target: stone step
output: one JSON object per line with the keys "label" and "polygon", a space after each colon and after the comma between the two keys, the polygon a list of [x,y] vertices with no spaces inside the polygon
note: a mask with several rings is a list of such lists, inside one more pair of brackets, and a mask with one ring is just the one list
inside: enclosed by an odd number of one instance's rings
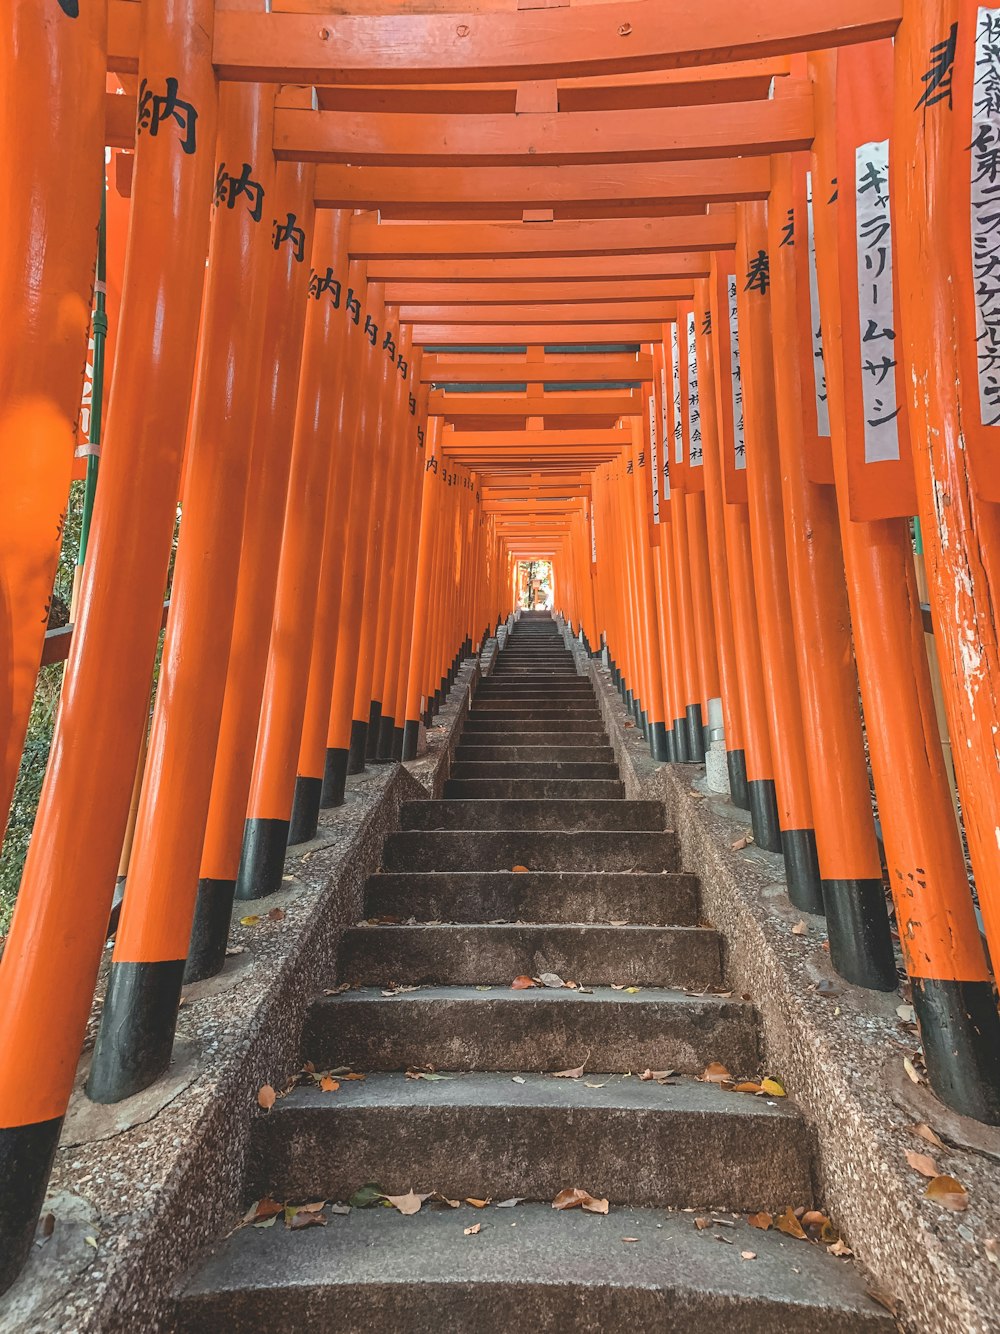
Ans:
{"label": "stone step", "polygon": [[476,699],[466,719],[492,720],[497,722],[528,719],[602,720],[598,706],[583,703],[575,704],[519,704],[513,701],[493,701]]}
{"label": "stone step", "polygon": [[624,783],[619,780],[541,778],[483,778],[479,779],[451,779],[446,781],[443,794],[445,799],[462,800],[596,800],[624,800]]}
{"label": "stone step", "polygon": [[[476,1210],[464,1204],[457,1210],[428,1204],[410,1218],[391,1208],[354,1209],[347,1217],[330,1216],[328,1226],[293,1232],[279,1224],[266,1229],[243,1227],[219,1243],[210,1259],[189,1279],[177,1304],[175,1334],[256,1334],[275,1327],[275,1312],[280,1312],[282,1328],[351,1332],[391,1330],[406,1334],[467,1334],[486,1325],[492,1334],[522,1334],[526,1331],[653,1331],[674,1334],[894,1334],[895,1320],[869,1297],[856,1270],[771,1229],[766,1234],[739,1220],[733,1228],[694,1229],[690,1214],[616,1207],[606,1216],[552,1210],[549,1203],[523,1203],[514,1208]],[[465,1238],[464,1229],[478,1222],[481,1233]],[[745,1249],[756,1253],[754,1262],[741,1259]],[[714,1235],[723,1235],[732,1245],[717,1245]]]}
{"label": "stone step", "polygon": [[611,745],[575,746],[527,745],[501,745],[489,746],[460,741],[455,754],[455,762],[527,762],[537,764],[594,764],[610,764],[614,762],[614,753]]}
{"label": "stone step", "polygon": [[582,731],[552,730],[512,730],[505,728],[494,731],[463,729],[459,745],[493,746],[542,746],[556,748],[563,746],[588,747],[608,745],[607,733],[601,726],[591,730]]}
{"label": "stone step", "polygon": [[519,864],[531,870],[637,871],[670,871],[678,869],[678,844],[674,832],[590,830],[452,830],[395,832],[386,838],[383,855],[383,868],[392,871],[512,870]]}
{"label": "stone step", "polygon": [[486,922],[498,920],[537,923],[580,922],[622,922],[649,925],[693,926],[699,922],[699,894],[697,877],[681,872],[667,874],[562,872],[465,872],[441,873],[381,873],[369,878],[365,892],[365,910],[368,917],[397,916],[400,920]]}
{"label": "stone step", "polygon": [[512,990],[509,985],[482,992],[470,987],[427,987],[385,998],[380,989],[359,989],[316,1000],[307,1012],[303,1042],[304,1057],[320,1068],[348,1066],[360,1071],[389,1070],[431,1065],[438,1069],[495,1071],[558,1070],[580,1066],[618,1072],[675,1069],[686,1075],[700,1075],[711,1061],[720,1061],[737,1077],[755,1072],[759,1061],[757,1015],[751,1005],[716,994],[689,996],[680,991],[646,987],[632,994],[607,987],[585,991],[543,988]]}
{"label": "stone step", "polygon": [[362,925],[346,929],[341,942],[338,977],[358,987],[386,987],[391,984],[464,985],[509,985],[516,976],[550,973],[586,986],[632,985],[699,989],[722,985],[720,937],[713,929],[695,927],[544,924],[440,924],[426,925]]}
{"label": "stone step", "polygon": [[504,736],[509,733],[525,734],[530,732],[564,734],[587,733],[601,735],[607,734],[595,710],[595,716],[576,717],[555,715],[539,718],[521,715],[512,718],[504,717],[483,716],[476,712],[470,713],[464,721],[462,735],[467,738],[484,735]]}
{"label": "stone step", "polygon": [[493,762],[485,761],[457,761],[451,766],[452,779],[460,780],[492,778],[507,779],[525,778],[545,781],[549,779],[618,779],[618,767],[613,763],[540,763],[508,761]]}
{"label": "stone step", "polygon": [[496,682],[491,679],[488,690],[484,684],[477,690],[473,700],[474,707],[484,702],[503,702],[505,706],[529,704],[560,705],[586,704],[591,706],[596,702],[590,684],[584,681],[584,689],[578,689],[575,680],[568,683],[565,689],[548,689],[544,683],[535,682],[523,687],[516,682]]}
{"label": "stone step", "polygon": [[469,1073],[433,1082],[396,1073],[370,1073],[363,1081],[343,1081],[332,1095],[313,1086],[295,1088],[252,1124],[247,1198],[346,1199],[364,1183],[377,1182],[390,1194],[436,1189],[450,1198],[524,1198],[549,1202],[565,1186],[579,1184],[615,1203],[676,1208],[692,1207],[752,1211],[813,1204],[810,1133],[796,1110],[785,1102],[725,1092],[714,1085],[687,1080],[664,1086],[629,1075],[576,1081],[526,1073],[523,1085],[500,1073]]}
{"label": "stone step", "polygon": [[437,800],[405,802],[400,806],[400,830],[501,830],[505,831],[564,830],[645,830],[662,831],[665,826],[665,810],[661,803],[653,801],[627,801],[619,799],[607,801],[551,800],[485,800],[481,801]]}
{"label": "stone step", "polygon": [[587,677],[576,677],[564,682],[553,683],[543,679],[536,685],[529,681],[499,682],[492,676],[479,682],[475,694],[476,698],[498,694],[524,693],[536,688],[546,694],[568,699],[572,696],[582,695],[591,699],[595,698],[593,685]]}

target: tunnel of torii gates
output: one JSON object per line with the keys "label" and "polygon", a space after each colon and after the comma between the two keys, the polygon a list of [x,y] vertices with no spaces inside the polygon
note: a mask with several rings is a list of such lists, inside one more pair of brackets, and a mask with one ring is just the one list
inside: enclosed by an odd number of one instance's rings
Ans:
{"label": "tunnel of torii gates", "polygon": [[[994,613],[1000,582],[1000,4],[953,0],[615,0],[474,0],[319,0],[7,0],[0,51],[0,176],[6,182],[0,306],[0,813],[9,806],[39,666],[60,654],[46,623],[71,479],[86,474],[85,543],[52,753],[0,973],[0,1277],[9,1284],[26,1253],[75,1075],[125,847],[128,873],[88,1092],[105,1103],[139,1091],[167,1069],[182,983],[220,970],[233,902],[278,888],[286,843],[307,840],[364,764],[411,758],[459,663],[513,611],[520,559],[552,560],[555,606],[592,654],[603,653],[655,761],[700,762],[709,710],[721,710],[733,803],[748,809],[758,845],[784,853],[791,902],[827,918],[831,964],[849,982],[886,991],[897,983],[884,885],[887,881],[932,1087],[947,1104],[986,1123],[1000,1123],[1000,1027],[988,951],[1000,958],[1000,676]],[[943,702],[980,913],[972,892],[938,726],[913,552],[917,517]],[[168,606],[163,601],[179,503],[182,517]],[[166,635],[152,710],[150,688],[164,616]]]}

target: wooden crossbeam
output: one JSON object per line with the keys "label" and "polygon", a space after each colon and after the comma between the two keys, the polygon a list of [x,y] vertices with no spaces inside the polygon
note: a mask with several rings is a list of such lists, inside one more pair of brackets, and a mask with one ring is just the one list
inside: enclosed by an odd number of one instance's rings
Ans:
{"label": "wooden crossbeam", "polygon": [[626,394],[592,395],[581,393],[541,395],[537,393],[529,395],[507,394],[487,395],[471,393],[449,394],[433,390],[428,397],[428,413],[456,420],[473,417],[515,416],[572,417],[579,418],[589,416],[614,417],[643,415],[648,405],[643,397]]}
{"label": "wooden crossbeam", "polygon": [[274,150],[278,159],[353,164],[357,166],[498,166],[659,162],[792,152],[811,147],[813,131],[812,94],[805,89],[777,100],[724,104],[719,106],[655,108],[638,117],[631,111],[577,112],[486,117],[431,114],[417,116],[388,113],[365,115],[280,107],[275,111]]}
{"label": "wooden crossbeam", "polygon": [[417,257],[403,258],[372,256],[368,264],[368,279],[389,282],[534,282],[538,283],[572,281],[576,283],[622,281],[640,277],[658,279],[709,276],[710,253],[652,253],[595,254],[539,257],[534,256],[450,258],[445,266],[438,260]]}
{"label": "wooden crossbeam", "polygon": [[593,356],[561,360],[526,361],[522,358],[501,356],[487,360],[450,357],[428,354],[421,360],[421,378],[424,382],[457,384],[500,383],[529,384],[567,382],[614,382],[651,380],[653,371],[651,357]]}
{"label": "wooden crossbeam", "polygon": [[[441,346],[448,345],[533,346],[559,344],[585,344],[595,341],[594,327],[575,323],[569,324],[482,325],[466,324],[415,324],[411,327],[415,346]],[[664,327],[662,323],[630,322],[599,326],[600,340],[607,343],[652,342],[662,340]]]}
{"label": "wooden crossbeam", "polygon": [[460,322],[471,324],[519,323],[527,321],[556,324],[573,322],[598,325],[635,319],[668,323],[676,318],[676,302],[640,299],[625,302],[585,302],[573,304],[526,305],[499,305],[482,308],[465,305],[405,305],[400,307],[399,318],[406,323],[449,324]]}

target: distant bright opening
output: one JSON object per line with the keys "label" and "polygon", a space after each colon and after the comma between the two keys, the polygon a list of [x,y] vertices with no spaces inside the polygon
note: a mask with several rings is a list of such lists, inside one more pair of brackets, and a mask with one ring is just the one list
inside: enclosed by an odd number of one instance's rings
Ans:
{"label": "distant bright opening", "polygon": [[551,560],[526,560],[518,562],[518,573],[519,607],[528,610],[551,610],[553,589]]}

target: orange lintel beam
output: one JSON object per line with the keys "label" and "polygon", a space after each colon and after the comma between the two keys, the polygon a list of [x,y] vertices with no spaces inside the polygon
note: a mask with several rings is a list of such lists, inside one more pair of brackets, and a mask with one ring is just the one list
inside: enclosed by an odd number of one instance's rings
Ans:
{"label": "orange lintel beam", "polygon": [[[674,253],[651,252],[630,254],[591,254],[572,256],[546,256],[451,258],[443,265],[440,260],[415,257],[403,259],[385,256],[372,258],[368,265],[369,281],[404,282],[548,282],[626,281],[632,278],[674,279],[708,275],[710,252]],[[555,224],[537,224],[547,228]]]}
{"label": "orange lintel beam", "polygon": [[521,383],[596,382],[647,381],[652,379],[652,358],[648,356],[639,357],[613,356],[606,357],[590,356],[560,362],[548,359],[533,363],[513,356],[496,357],[487,361],[475,356],[472,360],[457,361],[445,356],[425,355],[420,370],[422,381],[433,383]]}
{"label": "orange lintel beam", "polygon": [[472,223],[378,223],[361,214],[352,223],[349,244],[350,256],[360,259],[437,257],[441,258],[569,256],[652,252],[656,253],[706,251],[735,247],[735,221],[732,212],[701,216],[647,220],[598,221],[506,224]]}
{"label": "orange lintel beam", "polygon": [[[631,430],[609,428],[598,430],[584,430],[532,429],[515,432],[509,439],[511,446],[516,446],[520,450],[557,448],[569,446],[580,448],[622,447],[631,443]],[[496,436],[489,432],[473,432],[444,429],[441,434],[442,447],[486,447],[498,453],[503,451],[496,443]]]}
{"label": "orange lintel beam", "polygon": [[764,7],[741,0],[715,0],[710,4],[665,5],[661,0],[636,0],[631,4],[613,3],[488,13],[400,14],[398,10],[381,16],[345,15],[325,23],[313,14],[258,13],[220,10],[216,16],[213,58],[221,78],[273,83],[418,83],[545,79],[713,64],[789,54],[892,36],[901,20],[902,0],[788,0]]}
{"label": "orange lintel beam", "polygon": [[399,318],[406,323],[441,324],[446,325],[461,322],[472,325],[527,322],[561,324],[575,322],[582,324],[603,324],[632,320],[671,322],[676,319],[677,303],[659,300],[638,299],[620,302],[586,302],[573,304],[523,305],[497,305],[482,308],[457,304],[432,306],[410,305],[400,307]]}
{"label": "orange lintel beam", "polygon": [[[455,324],[451,325],[413,324],[413,342],[416,346],[485,345],[541,346],[555,344],[588,344],[594,341],[595,335],[592,327],[575,323],[570,324],[490,325]],[[607,343],[659,342],[663,335],[663,323],[645,322],[614,323],[600,328],[600,340]]]}
{"label": "orange lintel beam", "polygon": [[275,113],[274,148],[277,159],[375,166],[552,166],[561,164],[666,162],[690,159],[712,159],[799,151],[810,148],[813,134],[812,95],[806,88],[774,100],[725,104],[709,107],[652,108],[639,117],[632,111],[517,114],[492,117],[431,114],[416,116],[387,113],[366,115],[279,107]]}
{"label": "orange lintel beam", "polygon": [[694,279],[650,280],[641,279],[625,282],[510,283],[506,284],[441,282],[437,283],[388,283],[385,290],[386,302],[393,305],[434,305],[459,303],[477,306],[519,304],[584,303],[596,301],[656,300],[676,302],[692,296]]}
{"label": "orange lintel beam", "polygon": [[316,171],[315,196],[318,207],[383,208],[392,205],[421,204],[466,205],[503,202],[522,209],[609,201],[621,205],[662,202],[691,204],[765,198],[770,190],[770,165],[760,158],[723,158],[712,161],[680,161],[664,165],[652,163],[601,166],[566,165],[556,169],[531,166],[495,167],[398,167],[322,164]]}
{"label": "orange lintel beam", "polygon": [[560,396],[535,394],[530,396],[511,394],[482,395],[471,393],[449,394],[433,391],[428,396],[428,414],[455,420],[473,417],[507,416],[582,417],[591,416],[614,417],[643,415],[647,410],[646,398],[621,393],[606,396],[572,393]]}

